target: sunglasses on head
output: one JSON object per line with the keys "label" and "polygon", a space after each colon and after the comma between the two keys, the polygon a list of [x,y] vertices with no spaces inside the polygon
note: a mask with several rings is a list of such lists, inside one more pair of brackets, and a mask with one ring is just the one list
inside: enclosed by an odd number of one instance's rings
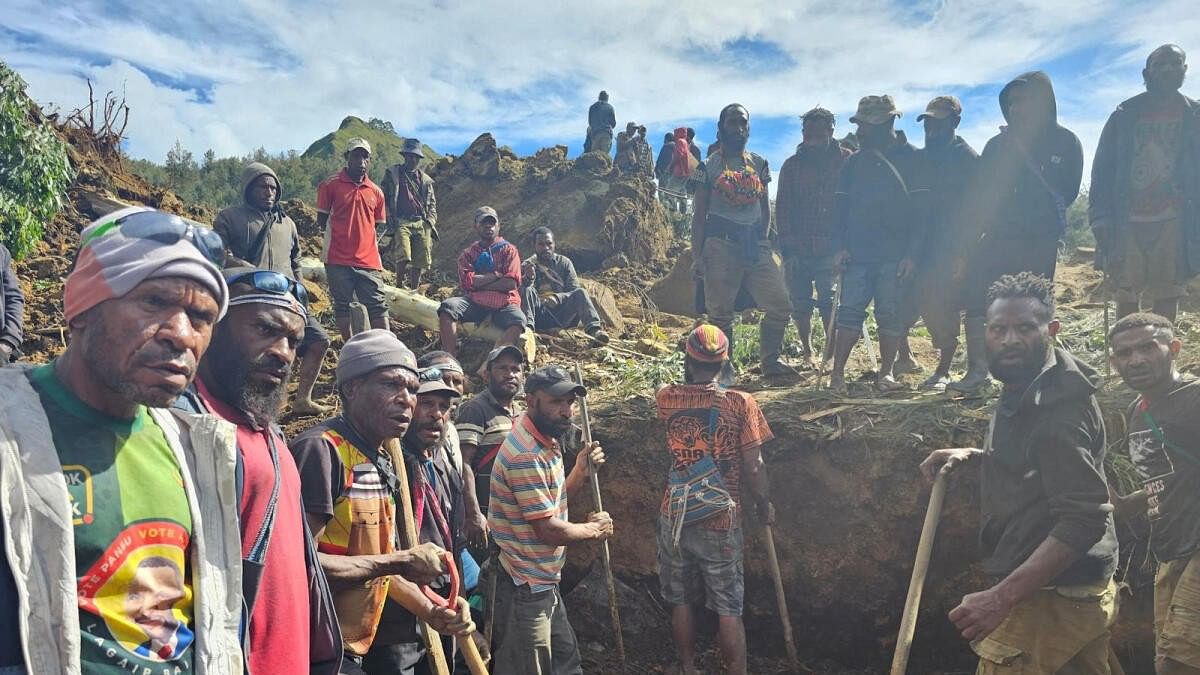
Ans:
{"label": "sunglasses on head", "polygon": [[247,284],[259,291],[280,295],[292,294],[306,308],[308,304],[308,294],[303,284],[278,272],[267,270],[258,270],[227,278],[227,284],[231,286],[235,284]]}
{"label": "sunglasses on head", "polygon": [[210,229],[176,215],[154,210],[134,212],[98,227],[82,242],[81,247],[89,245],[93,241],[116,229],[124,236],[131,238],[150,240],[166,245],[172,245],[183,239],[189,241],[204,257],[215,265],[221,267],[225,259],[224,246],[220,236]]}
{"label": "sunglasses on head", "polygon": [[439,381],[443,380],[443,371],[438,367],[434,366],[423,369],[419,374],[419,379],[420,383]]}

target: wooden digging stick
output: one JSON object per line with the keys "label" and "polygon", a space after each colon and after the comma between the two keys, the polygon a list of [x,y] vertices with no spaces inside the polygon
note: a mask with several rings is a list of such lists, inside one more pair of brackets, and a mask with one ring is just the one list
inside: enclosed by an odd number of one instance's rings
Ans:
{"label": "wooden digging stick", "polygon": [[[608,540],[603,540],[602,545],[602,564],[604,569],[607,587],[610,617],[614,633],[618,656],[622,664],[622,668],[626,668],[626,658],[620,621],[614,577],[612,571]],[[585,446],[593,442],[589,412],[586,396],[579,397],[581,412],[583,432],[583,438]],[[590,471],[590,484],[595,508],[599,511],[603,511],[598,474],[594,466]],[[576,380],[582,387],[583,383],[582,372],[579,363],[575,363],[575,370]],[[590,461],[590,456],[586,456],[575,461]]]}
{"label": "wooden digging stick", "polygon": [[[399,441],[395,439],[387,441],[386,447],[396,473],[399,486],[403,527],[407,546],[415,546],[419,544],[419,535],[416,525],[406,467]],[[428,660],[435,675],[449,675],[449,670],[440,635],[426,623],[418,619],[418,623],[425,638]],[[457,642],[472,675],[487,675],[487,668],[470,634],[459,638]]]}
{"label": "wooden digging stick", "polygon": [[838,309],[840,305],[842,296],[843,277],[842,273],[838,273],[836,280],[836,286],[831,309],[829,325],[825,338],[825,347],[823,351],[821,366],[822,372],[824,369],[824,364],[834,357],[835,341],[837,330]]}
{"label": "wooden digging stick", "polygon": [[914,634],[921,597],[931,555],[933,542],[939,522],[946,489],[946,479],[948,465],[943,465],[936,476],[931,492],[929,504],[920,537],[913,572],[911,578],[891,668],[890,675],[905,675]]}
{"label": "wooden digging stick", "polygon": [[782,581],[782,577],[775,546],[771,525],[765,525],[765,539],[770,569],[772,575],[778,606],[780,623],[782,628],[788,658],[794,672],[798,672],[800,667],[798,655],[794,641],[793,634]]}

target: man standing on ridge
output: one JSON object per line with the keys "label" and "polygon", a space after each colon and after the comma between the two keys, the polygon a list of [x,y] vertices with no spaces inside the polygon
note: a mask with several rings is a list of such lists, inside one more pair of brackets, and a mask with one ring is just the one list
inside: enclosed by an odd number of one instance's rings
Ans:
{"label": "man standing on ridge", "polygon": [[[242,173],[240,185],[244,204],[223,209],[217,216],[212,229],[222,238],[226,251],[225,266],[271,270],[302,284],[300,269],[300,239],[296,225],[279,205],[281,187],[274,171],[265,164],[254,162],[246,166]],[[329,408],[312,401],[313,390],[330,343],[328,336],[314,316],[307,314],[304,336],[297,349],[297,356],[301,358],[296,399],[292,406],[292,412],[302,415],[314,415],[328,412]]]}
{"label": "man standing on ridge", "polygon": [[1054,317],[1054,283],[1043,277],[1026,272],[1000,278],[990,289],[986,341],[989,369],[1004,385],[983,447],[935,450],[920,466],[927,478],[976,457],[980,462],[980,544],[984,557],[982,570],[998,581],[988,589],[966,595],[948,616],[981,660],[977,673],[1110,673],[1109,630],[1116,616],[1116,585],[1112,579],[1119,555],[1104,465],[1106,449],[1103,417],[1095,395],[1101,379],[1096,371],[1052,343],[1060,324]]}
{"label": "man standing on ridge", "polygon": [[1177,45],[1163,45],[1149,54],[1143,74],[1146,91],[1120,104],[1106,123],[1096,151],[1089,194],[1089,217],[1098,243],[1098,261],[1116,288],[1118,318],[1138,311],[1142,299],[1157,313],[1175,321],[1180,297],[1186,294],[1188,281],[1200,271],[1200,129],[1200,103],[1179,93],[1187,71],[1186,54]]}
{"label": "man standing on ridge", "polygon": [[1175,365],[1183,346],[1168,318],[1148,313],[1133,313],[1119,320],[1110,332],[1111,362],[1126,384],[1139,393],[1128,409],[1126,447],[1144,487],[1128,497],[1112,496],[1118,509],[1139,508],[1150,522],[1150,548],[1158,564],[1154,587],[1154,626],[1156,641],[1156,672],[1160,675],[1200,675],[1200,421],[1195,413],[1200,407],[1200,382],[1194,376],[1181,374]]}
{"label": "man standing on ridge", "polygon": [[811,342],[813,308],[817,309],[822,321],[826,341],[833,339],[833,328],[830,324],[834,294],[832,268],[832,233],[834,210],[834,194],[844,165],[851,153],[833,138],[835,119],[833,113],[823,108],[814,108],[803,115],[803,141],[781,167],[776,205],[776,226],[779,246],[783,254],[785,277],[803,355],[811,366],[814,358]]}
{"label": "man standing on ridge", "polygon": [[599,91],[598,100],[591,105],[588,112],[588,127],[583,149],[584,153],[595,151],[607,154],[611,151],[613,132],[616,127],[615,110],[609,102],[609,94],[605,91]]}
{"label": "man standing on ridge", "polygon": [[388,227],[393,237],[393,252],[397,262],[396,284],[417,290],[424,273],[432,268],[432,245],[438,237],[436,199],[433,179],[418,167],[424,156],[420,140],[413,138],[405,139],[402,149],[403,162],[388,167],[382,185],[389,221]]}
{"label": "man standing on ridge", "polygon": [[466,295],[447,298],[438,307],[441,349],[453,355],[457,354],[457,330],[460,322],[479,323],[486,319],[503,332],[498,345],[515,345],[525,326],[526,319],[521,307],[520,287],[521,283],[521,263],[517,248],[501,236],[497,212],[491,206],[483,206],[476,210],[474,219],[478,240],[462,252],[458,259],[458,274],[459,286]]}
{"label": "man standing on ridge", "polygon": [[719,148],[694,175],[697,187],[692,226],[693,273],[704,280],[704,300],[714,324],[733,342],[733,324],[736,297],[743,284],[765,314],[760,325],[760,366],[763,376],[795,374],[795,370],[780,361],[785,330],[793,310],[785,286],[780,257],[773,250],[769,239],[770,205],[768,190],[771,173],[766,159],[745,149],[750,133],[749,111],[736,102],[721,110],[718,121]]}
{"label": "man standing on ridge", "polygon": [[388,329],[388,310],[383,292],[382,261],[378,247],[377,230],[386,224],[386,201],[383,193],[367,175],[371,154],[370,144],[362,137],[349,140],[345,154],[346,167],[320,184],[317,195],[318,226],[325,229],[325,256],[326,270],[337,326],[344,342],[349,340],[352,331],[350,305],[355,298],[366,307],[372,328]]}
{"label": "man standing on ridge", "polygon": [[1050,78],[1040,70],[1019,75],[1002,89],[998,101],[1007,124],[987,143],[981,155],[978,176],[969,201],[968,218],[962,231],[959,268],[965,269],[965,323],[968,369],[962,380],[950,383],[948,388],[970,395],[988,383],[984,325],[990,285],[1002,276],[1027,271],[1054,280],[1059,240],[1066,227],[1066,211],[1079,194],[1083,167],[1082,147],[1076,135],[1058,123],[1057,104]]}

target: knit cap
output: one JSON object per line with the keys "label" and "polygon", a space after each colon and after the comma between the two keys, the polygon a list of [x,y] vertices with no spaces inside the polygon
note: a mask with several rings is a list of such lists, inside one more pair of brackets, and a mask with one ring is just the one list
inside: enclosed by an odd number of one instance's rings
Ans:
{"label": "knit cap", "polygon": [[345,343],[340,353],[335,373],[336,386],[340,387],[348,381],[382,368],[399,367],[409,370],[416,376],[419,372],[416,358],[412,351],[390,331],[383,329],[372,329],[357,334]]}
{"label": "knit cap", "polygon": [[729,345],[728,340],[723,331],[711,324],[701,324],[694,329],[687,339],[685,349],[687,355],[696,361],[708,363],[721,363],[726,359]]}

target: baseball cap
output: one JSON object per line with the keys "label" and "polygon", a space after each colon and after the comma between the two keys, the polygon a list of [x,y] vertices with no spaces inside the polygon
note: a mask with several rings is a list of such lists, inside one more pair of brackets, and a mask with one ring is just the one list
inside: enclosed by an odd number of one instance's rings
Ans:
{"label": "baseball cap", "polygon": [[544,391],[553,396],[561,396],[571,392],[584,397],[587,393],[587,389],[582,384],[576,383],[567,370],[560,366],[551,365],[539,368],[530,373],[526,379],[525,390],[527,394],[539,391]]}
{"label": "baseball cap", "polygon": [[849,119],[851,123],[880,124],[886,123],[891,118],[899,117],[903,114],[896,108],[894,100],[891,95],[869,95],[860,99],[855,115]]}
{"label": "baseball cap", "polygon": [[349,153],[356,149],[360,148],[365,149],[369,156],[372,151],[369,142],[363,138],[357,137],[350,139],[347,145],[346,153]]}
{"label": "baseball cap", "polygon": [[944,119],[949,117],[961,115],[962,109],[961,102],[954,96],[948,95],[934,97],[928,104],[924,113],[917,116],[917,121],[922,121],[928,117],[939,119]]}
{"label": "baseball cap", "polygon": [[520,363],[525,363],[525,357],[523,352],[517,347],[513,345],[503,345],[493,349],[489,352],[485,361],[485,368],[489,367],[497,359],[501,356],[506,354],[513,357]]}
{"label": "baseball cap", "polygon": [[474,220],[475,223],[480,223],[485,217],[490,217],[498,222],[498,215],[495,209],[490,206],[482,206],[477,209],[475,213]]}

